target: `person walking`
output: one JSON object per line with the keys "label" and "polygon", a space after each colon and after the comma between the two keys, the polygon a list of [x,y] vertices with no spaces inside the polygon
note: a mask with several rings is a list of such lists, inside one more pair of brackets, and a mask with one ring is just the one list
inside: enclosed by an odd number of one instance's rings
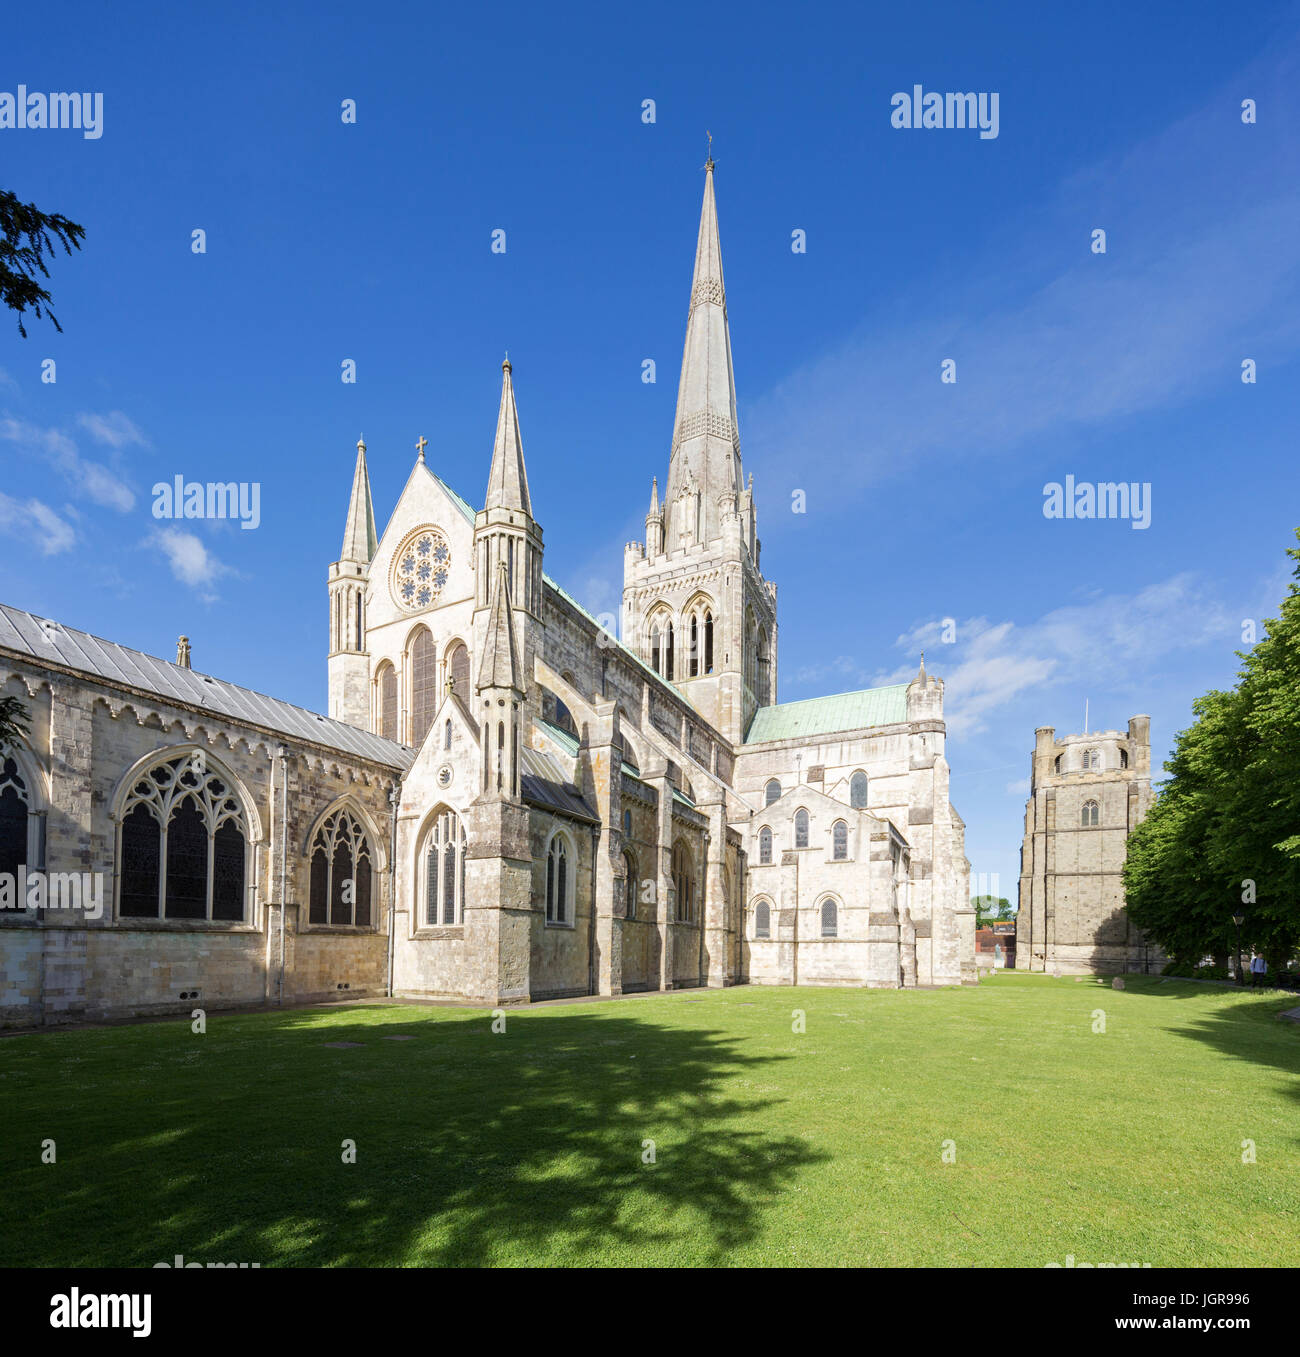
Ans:
{"label": "person walking", "polygon": [[1257,954],[1251,960],[1250,967],[1252,987],[1256,987],[1264,984],[1267,968],[1264,958]]}

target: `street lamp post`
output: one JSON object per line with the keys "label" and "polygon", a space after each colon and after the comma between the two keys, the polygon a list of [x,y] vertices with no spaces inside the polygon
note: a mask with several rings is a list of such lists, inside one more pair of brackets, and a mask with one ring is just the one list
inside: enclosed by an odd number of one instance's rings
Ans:
{"label": "street lamp post", "polygon": [[1241,965],[1241,926],[1244,921],[1244,914],[1236,912],[1231,916],[1236,927],[1236,982],[1240,987],[1243,983]]}

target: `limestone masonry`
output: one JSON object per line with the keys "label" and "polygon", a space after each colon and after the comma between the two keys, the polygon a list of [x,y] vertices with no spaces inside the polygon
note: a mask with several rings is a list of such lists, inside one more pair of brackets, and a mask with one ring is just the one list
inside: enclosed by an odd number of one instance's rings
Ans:
{"label": "limestone masonry", "polygon": [[[192,671],[186,642],[173,665],[12,608],[0,608],[0,692],[19,695],[32,715],[30,739],[0,753],[0,872],[96,873],[103,881],[102,918],[81,902],[29,896],[0,913],[0,1021],[11,1025],[368,995],[443,996],[493,1003],[751,982],[896,987],[974,981],[974,926],[962,821],[949,799],[942,680],[921,668],[910,683],[786,704],[777,700],[777,587],[762,574],[754,485],[743,474],[711,161],[707,168],[668,476],[651,487],[644,541],[627,545],[620,635],[601,625],[543,571],[543,530],[533,517],[510,362],[503,365],[500,408],[482,508],[471,507],[419,455],[382,535],[376,532],[364,443],[359,442],[341,552],[329,571],[328,718]],[[1026,879],[1037,883],[1022,949],[1049,966],[1086,942],[1095,915],[1114,906],[1112,876],[1073,886],[1050,815],[1079,816],[1073,770],[1056,777],[1038,758],[1027,834]],[[1124,745],[1134,762],[1126,774],[1117,764],[1123,737],[1088,737],[1111,761],[1096,775],[1102,819],[1088,854],[1070,858],[1069,872],[1112,865],[1149,789],[1145,725]]]}

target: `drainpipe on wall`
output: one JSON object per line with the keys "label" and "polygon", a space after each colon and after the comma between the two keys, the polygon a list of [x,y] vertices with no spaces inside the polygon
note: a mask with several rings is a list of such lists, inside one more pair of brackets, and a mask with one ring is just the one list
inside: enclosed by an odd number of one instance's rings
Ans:
{"label": "drainpipe on wall", "polygon": [[390,785],[388,796],[390,807],[389,901],[387,973],[386,992],[387,997],[393,997],[394,987],[395,933],[396,898],[395,889],[395,874],[397,843],[397,819],[400,800],[400,785],[395,783]]}
{"label": "drainpipe on wall", "polygon": [[286,940],[285,935],[286,924],[285,919],[287,903],[288,812],[287,783],[287,751],[283,744],[277,747],[277,757],[280,762],[282,789],[281,877],[279,921],[279,947],[277,989],[277,1003],[283,1007]]}
{"label": "drainpipe on wall", "polygon": [[597,865],[601,827],[597,824],[591,828],[592,838],[591,890],[590,895],[588,941],[588,994],[594,996],[598,993],[595,946],[596,940],[597,880]]}
{"label": "drainpipe on wall", "polygon": [[270,776],[267,820],[266,861],[265,873],[259,876],[259,883],[263,892],[263,901],[266,907],[265,919],[267,924],[264,961],[264,1004],[269,1005],[271,1001],[272,951],[275,931],[272,922],[272,911],[274,903],[274,854],[276,799],[276,761],[274,753],[268,751]]}

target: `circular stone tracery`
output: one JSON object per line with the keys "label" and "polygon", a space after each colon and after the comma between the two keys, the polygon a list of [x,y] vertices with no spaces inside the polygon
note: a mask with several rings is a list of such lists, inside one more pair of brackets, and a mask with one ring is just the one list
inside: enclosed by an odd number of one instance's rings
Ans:
{"label": "circular stone tracery", "polygon": [[430,606],[437,601],[449,577],[450,552],[447,542],[439,530],[432,527],[423,527],[410,534],[395,555],[391,573],[391,592],[398,605],[408,611],[416,611]]}

